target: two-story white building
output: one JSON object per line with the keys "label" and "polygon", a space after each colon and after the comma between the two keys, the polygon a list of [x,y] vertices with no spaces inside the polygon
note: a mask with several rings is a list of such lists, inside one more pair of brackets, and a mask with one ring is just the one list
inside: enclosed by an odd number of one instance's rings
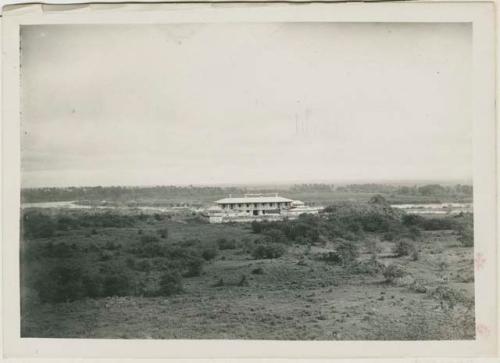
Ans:
{"label": "two-story white building", "polygon": [[311,213],[318,214],[318,208],[305,207],[304,203],[275,195],[273,196],[268,196],[252,194],[246,194],[242,197],[230,197],[221,199],[216,201],[215,206],[211,207],[207,210],[209,217],[210,223],[237,222],[244,222],[268,220],[281,220],[285,218],[295,219],[299,214],[306,213]]}

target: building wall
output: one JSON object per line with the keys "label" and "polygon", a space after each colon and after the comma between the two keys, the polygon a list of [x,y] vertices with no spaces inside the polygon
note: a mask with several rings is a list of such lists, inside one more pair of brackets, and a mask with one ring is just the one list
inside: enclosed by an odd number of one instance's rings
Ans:
{"label": "building wall", "polygon": [[253,214],[254,211],[257,211],[259,215],[268,212],[275,211],[279,213],[281,210],[290,208],[291,202],[277,202],[273,203],[234,203],[218,204],[224,211],[230,211],[247,212]]}

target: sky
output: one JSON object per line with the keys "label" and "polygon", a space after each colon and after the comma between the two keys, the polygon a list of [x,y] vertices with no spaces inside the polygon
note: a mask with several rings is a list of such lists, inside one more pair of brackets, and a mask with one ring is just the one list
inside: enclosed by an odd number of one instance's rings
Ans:
{"label": "sky", "polygon": [[415,180],[472,180],[472,124],[470,84],[471,80],[472,30],[469,24],[349,23],[216,23],[210,24],[128,25],[43,25],[21,26],[21,117],[22,187],[117,185],[257,184],[262,183]]}

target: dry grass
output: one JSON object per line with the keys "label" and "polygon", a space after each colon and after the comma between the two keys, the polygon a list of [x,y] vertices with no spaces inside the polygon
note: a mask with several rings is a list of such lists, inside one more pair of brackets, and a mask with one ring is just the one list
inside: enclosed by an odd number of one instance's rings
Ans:
{"label": "dry grass", "polygon": [[[203,275],[184,279],[184,293],[170,297],[114,297],[81,300],[69,303],[39,304],[28,290],[23,300],[22,337],[121,338],[163,338],[329,340],[376,339],[473,339],[473,291],[472,248],[461,247],[451,232],[425,232],[418,244],[420,256],[416,262],[408,256],[394,257],[390,252],[395,242],[380,242],[377,236],[367,236],[377,242],[364,250],[359,260],[366,260],[375,255],[382,264],[397,263],[403,265],[409,276],[405,281],[386,283],[381,272],[369,274],[352,274],[342,266],[329,264],[314,258],[314,253],[332,250],[329,244],[322,247],[292,246],[281,258],[266,260],[255,260],[242,249],[220,251],[216,258],[206,264]],[[207,243],[211,243],[222,237],[239,239],[255,236],[243,225],[184,224],[169,221],[141,227],[146,234],[166,224],[169,231],[169,240],[198,238]],[[104,243],[109,240],[124,244],[137,236],[137,228],[109,228],[97,230],[97,235],[86,236],[84,232],[71,232],[53,239],[61,241],[70,239],[76,243]],[[457,301],[453,307],[443,303],[447,295],[433,293],[441,286],[447,286],[466,298],[462,301]],[[243,275],[246,283],[240,284]],[[258,268],[259,274],[251,273]]]}

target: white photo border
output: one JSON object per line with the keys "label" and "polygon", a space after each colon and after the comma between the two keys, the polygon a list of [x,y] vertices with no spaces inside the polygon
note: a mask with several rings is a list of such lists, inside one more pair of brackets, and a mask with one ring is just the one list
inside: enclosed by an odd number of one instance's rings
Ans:
{"label": "white photo border", "polygon": [[[2,246],[3,343],[4,356],[10,358],[264,358],[350,358],[445,357],[492,357],[498,355],[498,313],[497,263],[499,256],[496,245],[498,220],[497,193],[495,82],[495,11],[493,2],[449,2],[338,3],[319,3],[297,4],[290,3],[144,4],[27,5],[6,7],[2,21],[3,50],[2,69]],[[475,266],[476,325],[480,328],[475,340],[453,341],[307,341],[233,340],[153,340],[20,338],[19,238],[20,196],[20,27],[24,25],[47,24],[138,24],[193,23],[197,22],[347,22],[438,23],[465,22],[473,25],[473,70],[472,74],[473,122],[475,244],[474,256],[484,256],[486,263]]]}

